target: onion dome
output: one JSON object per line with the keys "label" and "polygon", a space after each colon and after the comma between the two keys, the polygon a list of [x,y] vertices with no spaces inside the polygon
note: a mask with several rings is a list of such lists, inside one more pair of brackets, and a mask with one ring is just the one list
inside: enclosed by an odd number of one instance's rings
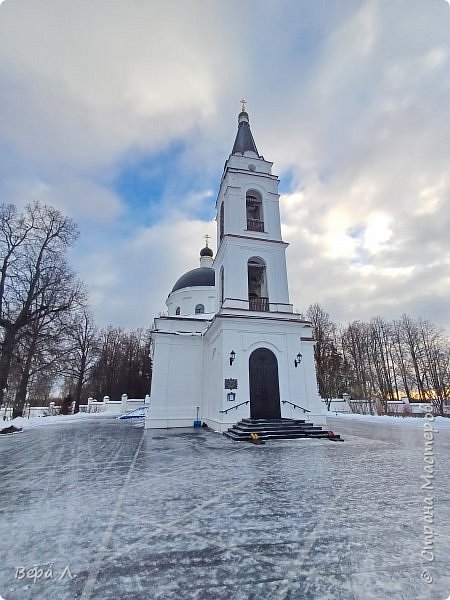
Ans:
{"label": "onion dome", "polygon": [[200,257],[213,257],[213,253],[212,249],[207,246],[205,246],[200,252]]}
{"label": "onion dome", "polygon": [[215,283],[215,270],[210,267],[200,267],[187,272],[181,276],[172,288],[172,292],[185,288],[192,287],[207,287],[209,286],[214,287]]}

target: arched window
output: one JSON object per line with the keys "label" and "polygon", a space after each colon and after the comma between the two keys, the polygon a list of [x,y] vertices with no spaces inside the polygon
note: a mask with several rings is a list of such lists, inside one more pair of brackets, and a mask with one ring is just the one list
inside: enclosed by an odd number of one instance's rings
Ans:
{"label": "arched window", "polygon": [[177,307],[176,310],[175,314],[178,315],[180,315],[180,307]]}
{"label": "arched window", "polygon": [[246,204],[247,226],[247,230],[251,231],[264,232],[264,224],[262,206],[262,199],[259,193],[254,191],[248,191],[246,195]]}
{"label": "arched window", "polygon": [[249,308],[250,310],[259,311],[269,311],[269,301],[267,288],[266,265],[262,259],[258,257],[253,257],[248,260],[248,286]]}
{"label": "arched window", "polygon": [[219,238],[221,241],[224,235],[224,203],[223,201],[220,208],[219,225]]}
{"label": "arched window", "polygon": [[197,304],[195,308],[195,314],[203,314],[205,312],[205,308],[203,304]]}

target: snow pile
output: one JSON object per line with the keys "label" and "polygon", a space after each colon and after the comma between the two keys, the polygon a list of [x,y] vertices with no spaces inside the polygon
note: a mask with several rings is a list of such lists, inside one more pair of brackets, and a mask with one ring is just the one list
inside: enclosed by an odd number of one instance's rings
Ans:
{"label": "snow pile", "polygon": [[[326,415],[335,418],[341,418],[345,420],[350,419],[369,421],[381,423],[390,423],[400,425],[410,425],[423,428],[424,418],[418,417],[400,417],[384,415],[366,415],[351,413],[334,413],[331,411]],[[433,420],[436,429],[441,428],[443,429],[450,428],[450,418],[438,416]]]}
{"label": "snow pile", "polygon": [[[17,417],[9,422],[0,423],[0,429],[13,425],[17,428],[21,428],[25,430],[52,424],[62,424],[73,423],[79,421],[83,421],[87,419],[93,419],[106,416],[101,413],[79,413],[72,415],[61,415],[42,417],[33,417],[29,418]],[[115,416],[111,413],[108,413],[108,417]]]}

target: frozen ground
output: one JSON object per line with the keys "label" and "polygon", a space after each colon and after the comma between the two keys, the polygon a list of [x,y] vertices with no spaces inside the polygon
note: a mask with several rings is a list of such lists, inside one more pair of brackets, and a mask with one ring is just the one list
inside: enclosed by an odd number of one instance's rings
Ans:
{"label": "frozen ground", "polygon": [[[316,599],[320,600],[427,599],[446,600],[450,594],[450,428],[443,426],[434,435],[434,490],[423,490],[424,421],[330,418],[330,428],[345,435],[345,443],[316,440],[275,442],[260,446],[237,443],[211,432],[188,430],[143,430],[134,423],[98,416],[27,429],[19,435],[0,437],[1,492],[0,501],[0,596],[6,600],[139,599]],[[424,496],[434,496],[434,561],[428,562],[420,556],[424,546]],[[434,581],[426,585],[421,578],[425,568]]]}

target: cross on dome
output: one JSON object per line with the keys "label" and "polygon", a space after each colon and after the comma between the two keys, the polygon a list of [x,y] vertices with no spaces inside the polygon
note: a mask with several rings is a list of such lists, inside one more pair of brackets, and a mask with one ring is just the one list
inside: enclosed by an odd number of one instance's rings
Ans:
{"label": "cross on dome", "polygon": [[204,259],[206,258],[208,262],[209,261],[211,260],[213,256],[213,252],[211,248],[210,249],[208,244],[210,237],[208,234],[205,234],[204,237],[206,245],[205,246],[200,252],[201,266],[209,266],[209,264],[205,264]]}

